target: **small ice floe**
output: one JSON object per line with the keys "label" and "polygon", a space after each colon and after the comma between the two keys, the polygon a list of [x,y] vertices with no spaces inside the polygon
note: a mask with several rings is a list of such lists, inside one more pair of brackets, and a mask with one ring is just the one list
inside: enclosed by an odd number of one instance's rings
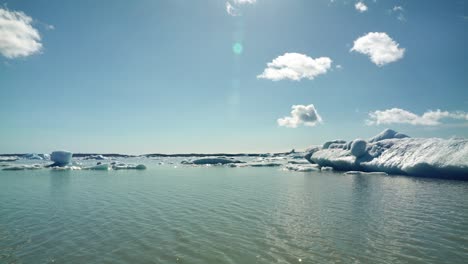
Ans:
{"label": "small ice floe", "polygon": [[290,164],[311,164],[306,160],[299,160],[301,161],[295,160],[291,160],[287,162]]}
{"label": "small ice floe", "polygon": [[320,170],[323,171],[333,171],[333,168],[331,167],[323,166],[325,167],[321,167]]}
{"label": "small ice floe", "polygon": [[21,156],[23,159],[38,160],[44,160],[45,154],[27,153],[29,154],[23,154],[25,155]]}
{"label": "small ice floe", "polygon": [[112,169],[115,170],[145,170],[146,168],[146,166],[142,164],[137,164],[139,165],[134,164],[130,164],[118,163],[119,164],[112,165]]}
{"label": "small ice floe", "polygon": [[78,166],[65,166],[59,167],[61,166],[57,166],[55,167],[51,167],[52,170],[60,171],[77,170],[81,170],[82,168]]}
{"label": "small ice floe", "polygon": [[17,156],[1,156],[0,158],[0,162],[11,162],[15,161],[19,159]]}
{"label": "small ice floe", "polygon": [[98,163],[97,165],[87,167],[83,167],[83,169],[90,170],[109,170],[111,169],[111,165],[109,164],[102,164]]}
{"label": "small ice floe", "polygon": [[84,158],[84,160],[107,160],[108,158],[100,154],[98,155],[91,155]]}
{"label": "small ice floe", "polygon": [[253,167],[278,167],[283,165],[282,163],[274,162],[270,162],[267,161],[263,162],[256,162],[246,163],[246,166]]}
{"label": "small ice floe", "polygon": [[285,166],[284,167],[285,170],[301,172],[307,172],[316,171],[320,171],[320,170],[317,165],[313,164],[305,165],[289,164]]}
{"label": "small ice floe", "polygon": [[355,171],[346,171],[348,172],[344,172],[344,174],[349,175],[389,175],[385,172],[371,172]]}
{"label": "small ice floe", "polygon": [[215,165],[221,165],[237,163],[243,163],[242,161],[234,159],[221,157],[215,157],[211,158],[205,158],[197,159],[190,162],[192,163],[182,163],[185,164],[204,165],[208,164]]}
{"label": "small ice floe", "polygon": [[51,167],[55,167],[57,166],[62,167],[67,165],[71,163],[72,155],[73,155],[71,152],[67,151],[55,151],[51,153],[51,160],[55,162],[51,165],[48,166]]}
{"label": "small ice floe", "polygon": [[127,164],[119,162],[105,163],[98,162],[96,165],[87,167],[83,167],[83,169],[90,170],[138,170],[142,170],[146,169],[146,166],[142,164]]}
{"label": "small ice floe", "polygon": [[43,167],[43,166],[39,164],[25,165],[27,164],[23,164],[19,165],[13,165],[2,169],[5,170],[12,170],[10,171],[17,170],[33,170],[42,169]]}

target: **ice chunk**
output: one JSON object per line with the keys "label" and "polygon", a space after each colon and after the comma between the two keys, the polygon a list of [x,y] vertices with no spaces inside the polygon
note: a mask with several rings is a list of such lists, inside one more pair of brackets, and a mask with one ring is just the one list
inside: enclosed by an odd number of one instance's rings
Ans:
{"label": "ice chunk", "polygon": [[270,162],[266,161],[268,162],[253,162],[244,164],[247,166],[254,167],[277,167],[282,165],[282,163],[274,162]]}
{"label": "ice chunk", "polygon": [[380,133],[369,140],[370,143],[376,142],[387,139],[402,138],[406,138],[410,137],[404,134],[400,133],[399,133],[391,129],[386,129]]}
{"label": "ice chunk", "polygon": [[99,154],[100,155],[91,155],[84,158],[86,160],[107,160],[108,158],[104,156]]}
{"label": "ice chunk", "polygon": [[87,167],[83,167],[82,169],[89,170],[110,170],[111,166],[110,164],[98,164],[96,165]]}
{"label": "ice chunk", "polygon": [[354,171],[348,171],[343,174],[350,175],[388,175],[387,173],[383,172],[370,172]]}
{"label": "ice chunk", "polygon": [[25,154],[21,157],[25,159],[38,160],[44,160],[42,159],[44,158],[39,155],[35,153],[27,153],[29,154]]}
{"label": "ice chunk", "polygon": [[78,166],[65,166],[61,167],[57,166],[55,167],[51,167],[52,170],[62,171],[73,170],[81,170],[82,168]]}
{"label": "ice chunk", "polygon": [[224,165],[225,164],[237,163],[241,163],[243,162],[238,160],[226,158],[220,158],[222,157],[216,158],[216,157],[214,158],[205,158],[197,159],[192,161],[192,164],[199,165],[203,165],[210,164],[215,165],[220,164]]}
{"label": "ice chunk", "polygon": [[121,164],[116,164],[112,166],[112,169],[117,170],[128,169],[126,170],[131,169],[142,170],[146,169],[146,166],[142,164],[134,165],[136,164],[125,164],[119,163]]}
{"label": "ice chunk", "polygon": [[55,151],[51,153],[51,160],[55,162],[55,163],[51,165],[52,167],[57,166],[63,166],[68,165],[71,161],[72,157],[72,153],[68,151]]}
{"label": "ice chunk", "polygon": [[306,165],[289,164],[283,168],[287,169],[286,170],[302,172],[319,171],[321,171],[320,170],[317,165],[312,164]]}
{"label": "ice chunk", "polygon": [[39,164],[35,164],[29,165],[23,164],[21,165],[15,165],[4,168],[2,169],[5,170],[34,170],[43,168],[43,166]]}
{"label": "ice chunk", "polygon": [[50,160],[50,155],[48,154],[38,154],[38,156],[42,158],[44,160]]}
{"label": "ice chunk", "polygon": [[359,139],[357,139],[352,142],[350,152],[351,150],[351,154],[358,158],[364,156],[367,152],[366,153],[366,148],[367,144],[365,140]]}
{"label": "ice chunk", "polygon": [[16,156],[0,156],[0,162],[10,162],[18,160],[18,157]]}

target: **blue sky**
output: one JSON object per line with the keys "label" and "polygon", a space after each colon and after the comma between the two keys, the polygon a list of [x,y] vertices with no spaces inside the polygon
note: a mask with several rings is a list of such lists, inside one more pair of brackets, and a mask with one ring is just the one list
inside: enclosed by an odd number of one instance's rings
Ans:
{"label": "blue sky", "polygon": [[[362,1],[367,10],[358,10],[356,1],[259,0],[153,1],[57,1],[53,0],[23,1],[2,1],[3,24],[10,13],[19,12],[32,19],[29,23],[22,20],[40,35],[26,34],[32,40],[24,45],[11,40],[5,31],[25,28],[12,29],[0,24],[0,152],[48,152],[59,148],[75,152],[166,153],[191,152],[263,152],[301,149],[335,138],[350,140],[358,137],[367,138],[389,127],[416,137],[435,137],[468,136],[468,13],[468,1]],[[261,77],[268,65],[278,58],[285,68],[275,72],[277,79]],[[388,44],[384,56],[374,49],[382,48],[382,41]],[[234,52],[233,47],[238,42],[242,47],[242,52]],[[321,63],[317,58],[328,58],[331,63]],[[294,105],[299,107],[291,114]],[[366,35],[373,32],[380,35]]]}

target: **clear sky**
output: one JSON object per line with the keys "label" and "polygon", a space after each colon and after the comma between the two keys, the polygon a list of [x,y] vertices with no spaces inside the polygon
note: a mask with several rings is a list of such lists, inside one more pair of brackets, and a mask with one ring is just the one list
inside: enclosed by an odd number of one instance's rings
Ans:
{"label": "clear sky", "polygon": [[157,1],[83,0],[77,1],[47,0],[23,1],[2,1],[0,20],[0,153],[33,152],[47,152],[57,149],[66,149],[74,152],[165,153],[197,152],[268,152],[301,149],[333,139],[367,138],[389,127],[416,137],[468,137],[468,1],[378,1],[283,0],[203,0],[198,1],[174,0]]}

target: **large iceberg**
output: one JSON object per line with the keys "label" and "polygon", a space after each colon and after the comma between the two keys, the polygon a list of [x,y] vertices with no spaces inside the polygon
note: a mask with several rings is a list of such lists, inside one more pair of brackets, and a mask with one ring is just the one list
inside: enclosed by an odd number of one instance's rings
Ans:
{"label": "large iceberg", "polygon": [[350,142],[336,141],[321,148],[316,148],[310,149],[306,157],[311,163],[315,163],[322,167],[331,167],[336,170],[345,171],[384,172],[391,174],[400,174],[427,177],[433,177],[459,179],[464,179],[468,180],[468,139],[412,138],[406,135],[388,129],[367,141],[359,139]]}

